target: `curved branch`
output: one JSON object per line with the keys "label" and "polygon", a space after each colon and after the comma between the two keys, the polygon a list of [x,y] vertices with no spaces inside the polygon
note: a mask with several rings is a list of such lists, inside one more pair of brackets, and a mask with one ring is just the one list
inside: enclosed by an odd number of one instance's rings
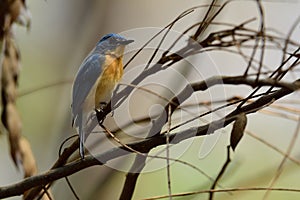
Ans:
{"label": "curved branch", "polygon": [[[68,176],[88,167],[96,165],[104,165],[107,161],[132,153],[124,147],[116,147],[97,156],[96,157],[86,156],[84,160],[78,160],[57,168],[56,169],[52,169],[45,173],[27,178],[15,184],[3,187],[0,188],[0,198],[4,198],[14,196],[21,195],[26,191],[32,188],[47,184],[64,177]],[[225,117],[219,120],[214,121],[211,123],[203,126],[195,127],[170,135],[170,144],[176,144],[190,138],[211,134],[215,131],[226,126],[235,120],[237,115],[241,113],[252,113],[257,111],[267,105],[293,92],[294,91],[293,87],[289,87],[280,89],[268,95],[266,95],[251,103],[242,107],[241,108],[230,113]],[[161,135],[149,138],[139,142],[128,144],[129,147],[143,153],[149,151],[153,148],[166,143],[166,135]],[[239,83],[232,77],[232,79],[223,77],[223,83],[235,82]],[[283,85],[295,86],[299,86],[299,82],[297,81],[289,84],[287,83]],[[249,84],[256,80],[250,80],[246,79],[241,81],[244,83],[248,82]],[[272,81],[264,80],[265,84],[271,84]],[[197,85],[201,88],[200,86],[207,83],[202,82]],[[207,82],[209,83],[219,83],[212,80]],[[263,81],[258,81],[257,84],[263,84]]]}

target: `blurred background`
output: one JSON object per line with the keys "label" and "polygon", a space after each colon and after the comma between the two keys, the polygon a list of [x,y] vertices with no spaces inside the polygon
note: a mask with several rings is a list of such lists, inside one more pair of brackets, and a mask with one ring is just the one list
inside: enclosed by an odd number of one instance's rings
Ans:
{"label": "blurred background", "polygon": [[[22,70],[19,85],[20,96],[17,103],[23,122],[23,134],[30,141],[38,166],[39,172],[46,172],[57,159],[59,146],[64,139],[77,132],[71,127],[71,85],[74,77],[82,61],[102,35],[112,32],[119,33],[134,29],[149,27],[164,27],[185,10],[194,6],[207,4],[211,1],[185,0],[154,0],[150,1],[130,0],[125,1],[111,0],[91,0],[87,1],[73,0],[29,1],[27,3],[32,15],[32,25],[31,30],[27,32],[24,28],[16,26],[15,31],[16,37],[21,53]],[[238,147],[231,163],[220,183],[224,188],[245,187],[267,187],[273,177],[283,157],[272,149],[252,137],[245,135]],[[96,166],[72,175],[70,179],[81,199],[118,199],[126,173],[103,166]],[[290,142],[295,130],[297,122],[291,119],[273,116],[263,113],[250,115],[247,129],[285,152]],[[180,158],[197,166],[212,177],[216,177],[226,157],[226,148],[229,139],[230,127],[218,132],[218,139],[212,150],[203,158],[199,157],[203,140],[199,138],[192,141],[185,152]],[[266,23],[267,27],[274,27],[285,35],[299,14],[300,1],[264,1]],[[181,164],[176,163],[171,166],[172,193],[196,191],[210,187],[211,181],[199,173]],[[217,66],[215,70],[222,74],[239,74],[244,70],[239,67],[243,61],[239,56],[228,59],[227,53],[215,53],[208,56],[192,57],[193,62],[198,63],[201,71],[202,78],[206,78],[213,73],[206,65],[212,63]],[[142,174],[139,179],[133,199],[140,199],[153,196],[167,194],[167,177],[165,168],[151,172]],[[238,1],[232,3],[218,16],[217,21],[239,24],[251,18],[259,16],[255,2]],[[14,166],[9,156],[8,143],[5,133],[0,135],[1,158],[0,171],[0,185],[8,185],[21,180],[23,176]],[[275,187],[299,188],[299,181],[300,173],[299,166],[288,160],[282,173]],[[233,196],[226,193],[215,194],[215,199],[262,199],[264,191],[236,192]],[[56,182],[52,188],[55,199],[75,199],[63,179]],[[205,9],[200,9],[178,24],[174,29],[181,32],[204,16]],[[272,192],[268,199],[299,199],[300,193],[278,192]],[[268,66],[277,65],[280,58],[268,54],[269,58],[265,61]],[[206,194],[177,198],[180,199],[208,199]],[[291,151],[294,158],[300,161],[299,144]],[[297,42],[299,37],[299,25],[291,37]],[[250,90],[241,90],[237,93],[242,96],[248,94]],[[134,106],[143,107],[143,101],[137,101]],[[218,98],[219,90],[215,89],[213,96]],[[193,78],[190,72],[183,72],[188,77]],[[234,92],[226,91],[226,96],[231,96]],[[251,26],[257,28],[258,22],[254,22]],[[298,97],[296,92],[293,97]],[[183,143],[180,148],[185,148]],[[139,41],[140,44],[147,41]],[[20,197],[10,199],[22,199]]]}

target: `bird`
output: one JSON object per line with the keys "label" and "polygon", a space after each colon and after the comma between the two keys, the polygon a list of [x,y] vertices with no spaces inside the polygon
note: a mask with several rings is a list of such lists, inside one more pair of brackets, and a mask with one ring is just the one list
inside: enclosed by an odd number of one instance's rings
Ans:
{"label": "bird", "polygon": [[84,143],[90,132],[94,129],[98,122],[95,116],[95,110],[101,110],[110,100],[116,85],[122,77],[123,73],[123,57],[125,46],[133,42],[134,40],[127,39],[119,34],[113,33],[105,35],[97,42],[95,47],[83,61],[78,70],[72,88],[72,106],[71,104],[73,118],[71,124],[77,128],[79,136],[79,152],[82,159],[84,159]]}

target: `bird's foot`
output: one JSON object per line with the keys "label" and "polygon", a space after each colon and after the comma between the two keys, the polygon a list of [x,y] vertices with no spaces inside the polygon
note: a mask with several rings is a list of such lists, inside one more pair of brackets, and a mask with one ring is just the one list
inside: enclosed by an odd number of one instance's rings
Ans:
{"label": "bird's foot", "polygon": [[103,109],[100,108],[100,109],[95,108],[96,116],[99,124],[102,124],[105,119],[105,117]]}
{"label": "bird's foot", "polygon": [[[103,113],[103,111],[106,107],[108,104],[109,103],[104,102],[100,102],[100,109]],[[112,110],[111,113],[111,117],[115,116],[114,115],[114,110]]]}

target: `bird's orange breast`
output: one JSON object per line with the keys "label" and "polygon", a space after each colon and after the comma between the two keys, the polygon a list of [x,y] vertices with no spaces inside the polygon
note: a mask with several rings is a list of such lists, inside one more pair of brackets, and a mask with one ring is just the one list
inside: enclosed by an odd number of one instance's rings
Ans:
{"label": "bird's orange breast", "polygon": [[115,86],[120,80],[122,78],[123,72],[123,68],[122,57],[117,58],[113,56],[109,55],[106,55],[106,57],[105,62],[103,66],[103,70],[102,74],[97,81],[96,91],[95,96],[95,103],[97,109],[103,101],[107,103],[110,100],[113,90]]}
{"label": "bird's orange breast", "polygon": [[105,61],[102,77],[107,77],[107,79],[111,80],[117,83],[121,78],[123,74],[123,68],[122,57],[116,58],[112,56],[108,55],[106,55],[106,63]]}

